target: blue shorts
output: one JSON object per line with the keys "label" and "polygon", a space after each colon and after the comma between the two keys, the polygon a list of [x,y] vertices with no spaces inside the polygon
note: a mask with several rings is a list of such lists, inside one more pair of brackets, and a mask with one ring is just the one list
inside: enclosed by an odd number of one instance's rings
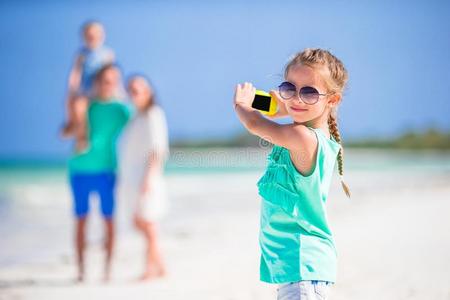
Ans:
{"label": "blue shorts", "polygon": [[111,218],[114,213],[115,201],[114,194],[116,179],[115,173],[111,172],[103,172],[101,173],[76,173],[70,175],[70,181],[74,202],[74,213],[79,218],[85,217],[89,212],[89,200],[91,192],[97,192],[100,199],[101,211],[105,218]]}

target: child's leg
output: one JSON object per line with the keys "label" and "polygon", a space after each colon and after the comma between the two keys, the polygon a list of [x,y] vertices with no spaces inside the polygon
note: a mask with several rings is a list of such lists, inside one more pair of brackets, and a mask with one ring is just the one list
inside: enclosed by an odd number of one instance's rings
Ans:
{"label": "child's leg", "polygon": [[65,102],[65,104],[66,120],[62,129],[61,134],[64,137],[70,137],[73,133],[73,121],[74,117],[73,110],[73,96],[69,94]]}
{"label": "child's leg", "polygon": [[73,115],[75,142],[76,147],[77,151],[81,151],[85,149],[87,145],[87,119],[88,99],[83,96],[78,96],[73,102]]}
{"label": "child's leg", "polygon": [[75,137],[76,141],[75,143],[77,151],[82,151],[86,146],[86,116],[88,105],[88,98],[84,96],[79,95],[75,96],[71,95],[73,96],[69,96],[66,102],[66,109],[67,121],[62,130],[62,137]]}
{"label": "child's leg", "polygon": [[66,119],[62,132],[63,137],[69,137],[73,135],[74,134],[75,114],[75,107],[76,102],[80,96],[73,94],[69,94],[66,99],[65,103]]}

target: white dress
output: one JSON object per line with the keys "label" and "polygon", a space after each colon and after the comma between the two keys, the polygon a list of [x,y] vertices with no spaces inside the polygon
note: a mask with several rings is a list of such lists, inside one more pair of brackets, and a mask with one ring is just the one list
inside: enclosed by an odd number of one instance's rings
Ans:
{"label": "white dress", "polygon": [[168,129],[165,114],[161,107],[155,104],[146,111],[137,113],[127,126],[121,144],[121,151],[119,159],[119,201],[130,210],[131,214],[137,214],[144,219],[148,221],[155,221],[160,219],[167,213],[168,203],[165,180],[162,173],[150,179],[148,193],[142,194],[142,186],[145,175],[148,169],[149,156],[153,154],[160,156],[165,163],[169,155]]}

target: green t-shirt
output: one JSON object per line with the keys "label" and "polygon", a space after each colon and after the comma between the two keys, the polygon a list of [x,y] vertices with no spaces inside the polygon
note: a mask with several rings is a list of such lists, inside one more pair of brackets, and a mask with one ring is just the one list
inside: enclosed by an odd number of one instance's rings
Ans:
{"label": "green t-shirt", "polygon": [[318,140],[318,150],[314,171],[305,177],[297,171],[290,158],[288,149],[275,144],[268,158],[267,170],[257,183],[259,193],[262,197],[261,210],[261,218],[259,242],[261,248],[260,271],[260,279],[265,282],[274,283],[282,283],[306,280],[319,280],[335,282],[337,266],[337,255],[332,234],[328,225],[325,206],[337,156],[341,146],[333,138],[328,139],[320,128],[309,128],[315,132]]}
{"label": "green t-shirt", "polygon": [[75,154],[70,158],[68,167],[70,173],[93,173],[107,171],[115,171],[117,166],[116,147],[117,139],[122,130],[130,118],[132,112],[130,107],[114,99],[107,101],[103,101],[96,99],[92,99],[87,112],[88,126],[88,149],[81,153]]}

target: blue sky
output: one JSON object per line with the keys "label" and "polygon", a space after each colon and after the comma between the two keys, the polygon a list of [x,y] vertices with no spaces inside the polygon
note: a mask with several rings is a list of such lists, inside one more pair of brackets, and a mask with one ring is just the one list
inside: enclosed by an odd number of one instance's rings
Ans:
{"label": "blue sky", "polygon": [[232,109],[231,100],[235,83],[251,80],[258,88],[268,90],[280,83],[283,67],[290,55],[306,47],[322,47],[330,50],[344,61],[350,75],[349,85],[339,111],[340,127],[344,140],[375,136],[393,136],[411,128],[420,129],[430,125],[450,129],[449,113],[450,71],[450,3],[443,1],[352,1],[233,2],[191,1],[133,1],[2,1],[0,7],[0,156],[45,156],[64,155],[70,152],[70,143],[59,140],[57,133],[62,123],[67,75],[76,50],[80,47],[79,27],[85,20],[95,18],[104,23],[107,31],[107,44],[114,49],[125,74],[144,72],[151,78],[157,90],[160,102],[166,111],[172,140],[183,138],[229,137],[243,130]]}

